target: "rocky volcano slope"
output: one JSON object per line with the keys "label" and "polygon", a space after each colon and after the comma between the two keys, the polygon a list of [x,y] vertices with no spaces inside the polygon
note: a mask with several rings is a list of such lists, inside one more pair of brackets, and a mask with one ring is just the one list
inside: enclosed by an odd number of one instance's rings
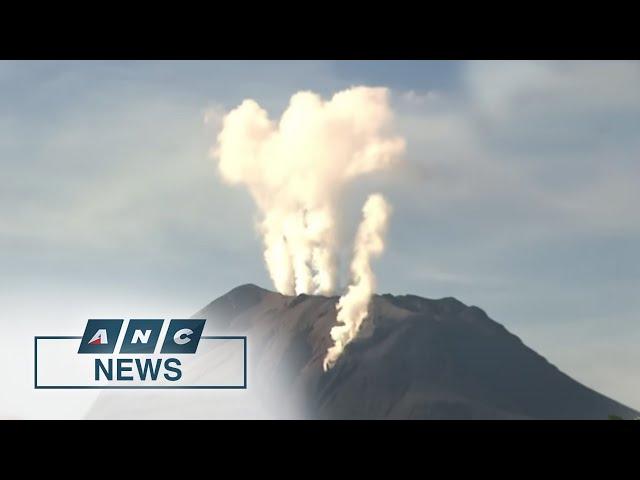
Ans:
{"label": "rocky volcano slope", "polygon": [[616,414],[626,418],[636,416],[636,412],[578,383],[556,368],[476,307],[469,307],[453,298],[432,300],[410,295],[401,296],[383,295],[374,297],[370,314],[356,340],[348,346],[335,368],[326,373],[322,371],[322,360],[330,343],[329,332],[335,321],[335,297],[306,296],[288,297],[246,284],[233,290],[198,312],[194,317],[209,319],[208,326],[211,332],[229,331],[248,335],[257,372],[264,378],[279,372],[286,372],[285,382],[306,396],[311,415],[323,418],[577,418],[606,419],[609,414]]}
{"label": "rocky volcano slope", "polygon": [[[349,345],[333,369],[323,373],[322,361],[330,342],[329,331],[335,323],[337,297],[307,296],[288,297],[251,285],[243,285],[232,290],[196,313],[193,318],[207,318],[205,333],[211,335],[235,334],[248,335],[249,371],[247,395],[252,401],[244,404],[241,396],[235,396],[230,411],[225,404],[223,391],[206,407],[199,398],[198,416],[249,417],[363,419],[606,419],[610,414],[633,419],[638,412],[600,394],[568,377],[478,308],[466,305],[453,298],[433,300],[410,295],[375,295],[370,312],[356,340]],[[104,394],[93,410],[94,416],[107,416],[127,406],[113,397],[109,401]],[[176,405],[158,393],[151,397],[152,404],[171,411]]]}

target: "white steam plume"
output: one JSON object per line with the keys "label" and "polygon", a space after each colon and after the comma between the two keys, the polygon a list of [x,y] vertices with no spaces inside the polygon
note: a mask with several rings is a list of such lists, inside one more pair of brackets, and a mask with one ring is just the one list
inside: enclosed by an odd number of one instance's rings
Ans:
{"label": "white steam plume", "polygon": [[379,256],[384,251],[384,239],[391,210],[383,196],[379,194],[373,194],[368,197],[363,208],[363,217],[356,236],[354,248],[354,255],[351,265],[352,282],[346,294],[341,297],[337,305],[337,325],[331,329],[331,336],[335,344],[329,348],[323,363],[325,372],[334,365],[346,346],[355,338],[363,321],[367,315],[371,297],[375,290],[375,276],[371,268],[371,258]]}
{"label": "white steam plume", "polygon": [[283,294],[317,293],[330,294],[336,289],[336,206],[342,187],[356,176],[388,167],[404,150],[404,139],[387,133],[392,121],[387,88],[354,87],[337,93],[328,102],[311,92],[299,92],[292,96],[288,107],[277,124],[270,120],[266,112],[253,100],[248,99],[225,116],[213,155],[218,158],[221,175],[229,183],[247,185],[261,213],[259,228],[264,244],[264,258],[276,289]]}

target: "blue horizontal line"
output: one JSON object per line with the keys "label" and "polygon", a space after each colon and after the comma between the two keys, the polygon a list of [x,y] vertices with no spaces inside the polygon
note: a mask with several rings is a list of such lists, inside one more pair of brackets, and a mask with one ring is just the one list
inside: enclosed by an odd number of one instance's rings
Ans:
{"label": "blue horizontal line", "polygon": [[36,340],[47,339],[82,339],[82,336],[36,336],[35,338]]}
{"label": "blue horizontal line", "polygon": [[241,340],[245,340],[248,338],[245,336],[201,336],[202,339],[230,339]]}
{"label": "blue horizontal line", "polygon": [[48,386],[36,385],[35,389],[247,389],[247,385],[237,385],[215,386]]}
{"label": "blue horizontal line", "polygon": [[[226,339],[241,340],[245,340],[248,338],[245,336],[201,336],[201,339]],[[82,339],[82,336],[36,336],[35,339],[78,339]]]}

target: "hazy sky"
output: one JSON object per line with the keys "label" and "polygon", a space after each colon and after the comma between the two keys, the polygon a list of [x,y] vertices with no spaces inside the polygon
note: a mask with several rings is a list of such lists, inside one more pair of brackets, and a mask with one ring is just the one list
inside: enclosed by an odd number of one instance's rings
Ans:
{"label": "hazy sky", "polygon": [[[412,293],[428,297],[453,296],[480,307],[559,368],[585,384],[640,409],[640,313],[638,240],[640,236],[640,62],[0,62],[0,283],[3,383],[0,393],[0,417],[82,416],[95,393],[32,390],[32,335],[80,335],[88,317],[187,316],[236,285],[250,282],[272,288],[262,260],[261,242],[255,230],[256,210],[246,190],[222,184],[214,161],[209,156],[221,113],[252,97],[277,118],[294,92],[311,89],[325,96],[353,85],[388,86],[398,130],[408,141],[403,163],[394,172],[358,181],[348,193],[343,209],[346,226],[354,223],[366,195],[375,189],[384,192],[394,208],[386,253],[375,265],[380,292]],[[349,239],[353,232],[347,226],[341,234]]]}

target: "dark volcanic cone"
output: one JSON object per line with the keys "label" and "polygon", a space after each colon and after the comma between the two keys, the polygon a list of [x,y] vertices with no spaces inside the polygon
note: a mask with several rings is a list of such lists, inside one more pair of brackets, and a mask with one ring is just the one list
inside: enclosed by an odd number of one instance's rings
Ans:
{"label": "dark volcanic cone", "polygon": [[255,370],[264,378],[282,373],[290,388],[304,393],[308,399],[311,415],[323,418],[580,418],[606,419],[611,413],[628,419],[639,413],[580,384],[564,374],[475,306],[469,307],[453,298],[432,300],[410,295],[402,296],[383,295],[374,297],[370,314],[356,340],[349,345],[335,367],[327,373],[322,372],[322,361],[330,343],[329,332],[336,319],[336,297],[307,296],[287,297],[249,284],[233,290],[201,310],[194,317],[209,319],[208,327],[212,332],[224,330],[249,336]]}
{"label": "dark volcanic cone", "polygon": [[[248,395],[253,395],[261,405],[260,414],[253,412],[255,401],[225,414],[235,417],[271,417],[410,419],[606,419],[610,414],[634,419],[638,412],[600,394],[568,377],[478,308],[468,306],[453,298],[434,300],[413,296],[377,295],[373,297],[370,312],[356,340],[349,344],[333,369],[323,373],[322,361],[331,342],[329,333],[336,320],[336,297],[308,296],[289,297],[251,285],[243,285],[232,290],[195,314],[193,318],[207,318],[206,335],[239,334],[248,336],[249,364]],[[275,391],[299,406],[282,412],[282,400],[266,400]],[[214,416],[221,404],[217,402],[197,409],[199,417]],[[117,405],[102,410],[100,399],[93,412],[100,416],[108,416]],[[162,407],[171,410],[171,403]]]}

